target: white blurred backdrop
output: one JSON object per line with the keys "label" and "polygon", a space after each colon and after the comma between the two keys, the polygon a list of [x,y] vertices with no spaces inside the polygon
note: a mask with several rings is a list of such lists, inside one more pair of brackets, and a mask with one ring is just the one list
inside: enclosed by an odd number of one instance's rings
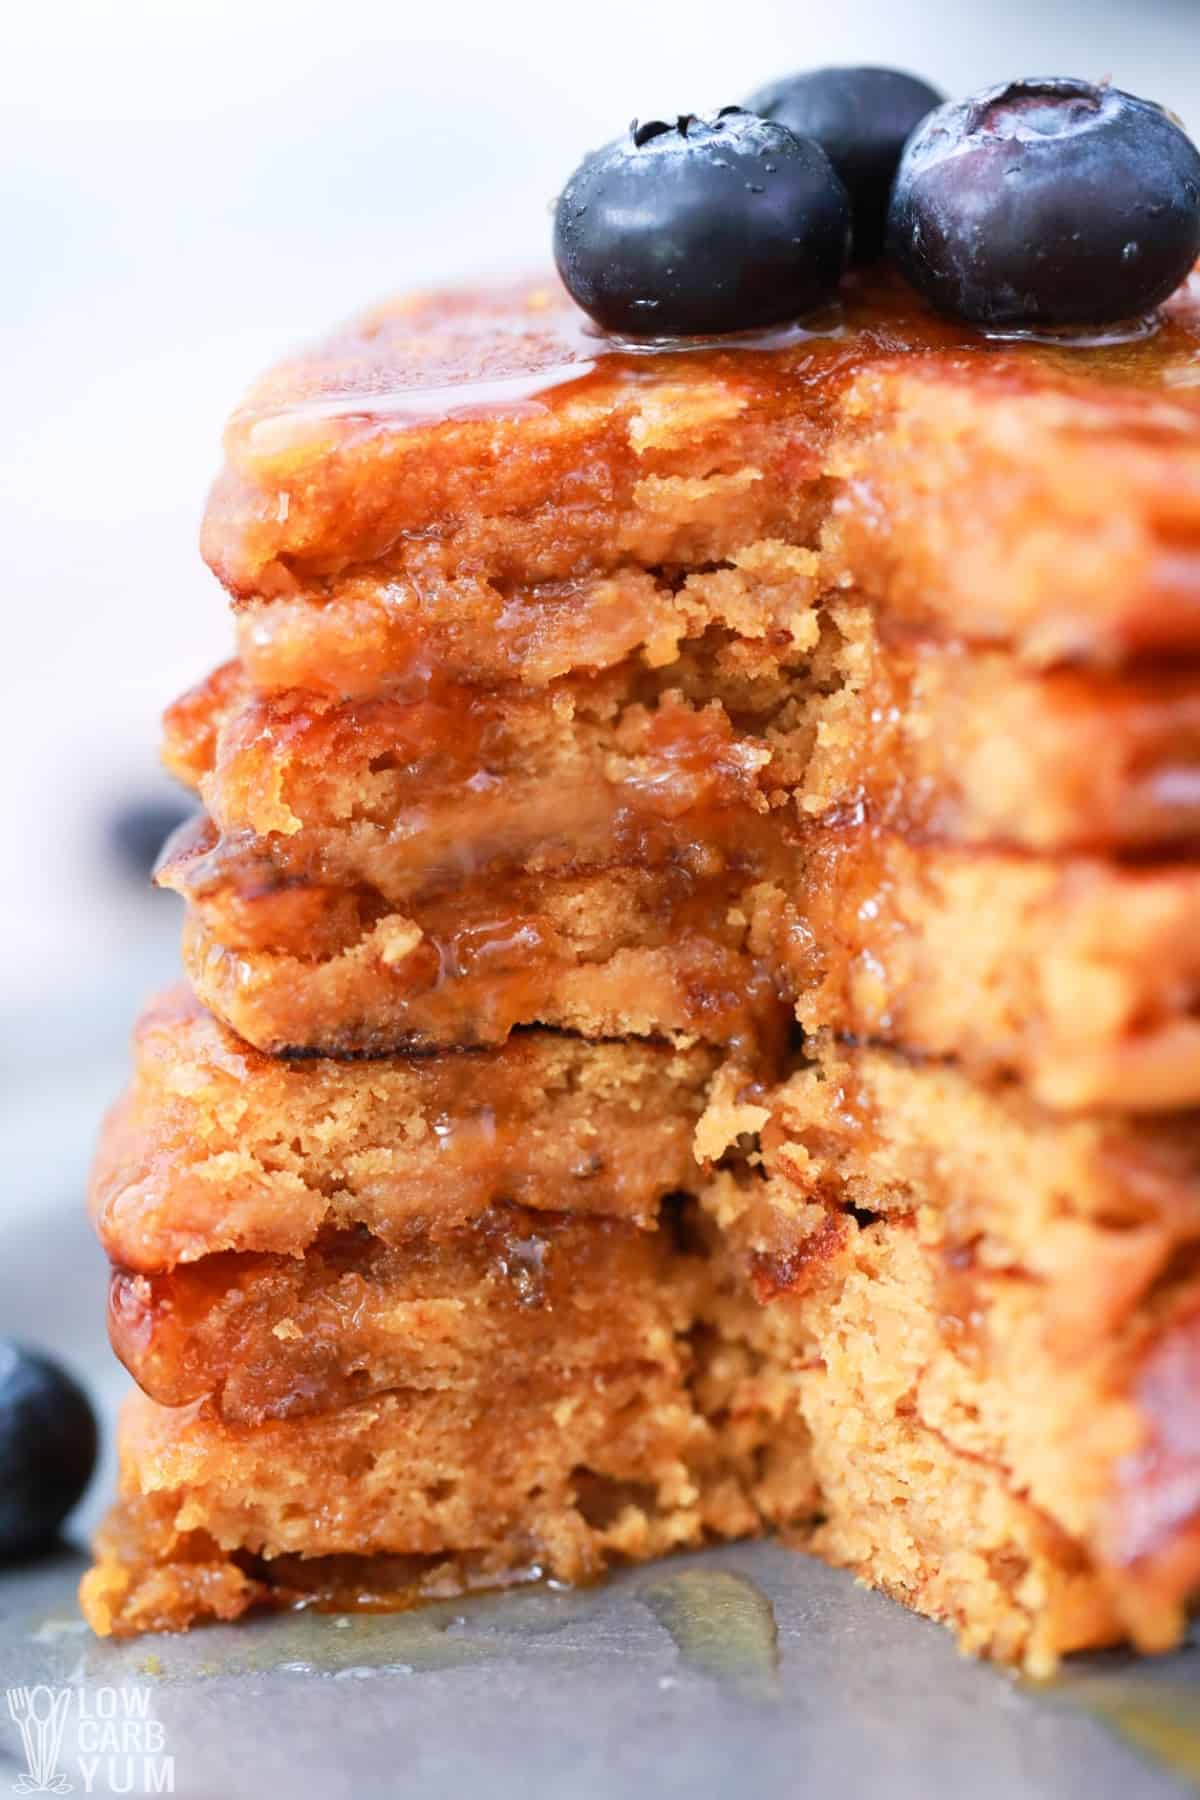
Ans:
{"label": "white blurred backdrop", "polygon": [[195,553],[196,527],[223,417],[244,383],[275,353],[392,286],[539,263],[548,254],[548,203],[580,153],[642,116],[731,103],[772,75],[825,62],[895,62],[958,92],[1021,73],[1111,74],[1119,84],[1162,100],[1200,127],[1200,15],[1186,0],[1143,0],[1139,6],[1017,0],[986,9],[973,0],[840,0],[610,0],[584,7],[557,0],[423,0],[45,0],[7,11],[0,38],[0,331],[3,364],[0,535],[7,584],[0,750],[5,868],[0,888],[0,1012],[10,1068],[36,1063],[46,1077],[68,1057],[120,1044],[135,991],[172,965],[174,903],[148,895],[112,851],[109,815],[157,788],[155,723],[162,705],[228,652],[224,599]]}

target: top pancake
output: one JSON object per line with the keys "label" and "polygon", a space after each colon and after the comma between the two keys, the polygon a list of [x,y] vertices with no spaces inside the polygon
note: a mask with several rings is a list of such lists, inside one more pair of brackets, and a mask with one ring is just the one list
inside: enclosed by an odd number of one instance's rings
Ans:
{"label": "top pancake", "polygon": [[[882,609],[923,630],[1011,646],[1030,661],[1104,661],[1200,650],[1200,276],[1173,297],[1155,334],[1100,346],[999,341],[937,317],[889,271],[849,277],[836,310],[814,326],[647,353],[603,339],[554,284],[419,295],[387,303],[264,377],[233,416],[204,526],[203,551],[242,609],[242,657],[262,686],[333,685],[345,692],[436,664],[459,678],[549,680],[573,667],[598,667],[679,636],[678,576],[780,542],[815,552],[809,581],[858,589]],[[747,616],[747,634],[772,630],[774,618]]]}

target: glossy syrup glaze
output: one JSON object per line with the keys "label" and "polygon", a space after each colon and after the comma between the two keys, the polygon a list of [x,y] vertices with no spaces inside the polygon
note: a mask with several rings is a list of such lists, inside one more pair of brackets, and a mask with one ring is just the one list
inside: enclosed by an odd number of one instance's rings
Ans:
{"label": "glossy syrup glaze", "polygon": [[[548,1361],[560,1370],[592,1368],[637,1357],[667,1311],[654,1297],[670,1276],[668,1235],[618,1220],[528,1210],[502,1203],[477,1216],[468,1230],[441,1234],[415,1229],[390,1246],[363,1229],[327,1233],[300,1258],[225,1252],[152,1276],[116,1269],[109,1288],[109,1333],[114,1350],[146,1394],[171,1408],[203,1400],[225,1421],[247,1425],[337,1409],[383,1391],[468,1386],[494,1363],[533,1376]],[[627,1298],[619,1313],[606,1304],[618,1290]]]}
{"label": "glossy syrup glaze", "polygon": [[786,404],[882,357],[957,352],[1005,359],[1010,366],[1183,389],[1200,385],[1200,275],[1191,279],[1160,313],[1105,330],[988,333],[934,313],[891,272],[880,270],[848,276],[838,303],[795,325],[716,338],[631,340],[603,335],[555,283],[429,294],[383,306],[312,352],[266,377],[229,421],[230,442],[267,457],[336,421],[349,434],[364,426],[394,430],[474,419],[549,413],[624,386],[645,387],[671,381],[733,383],[749,397]]}

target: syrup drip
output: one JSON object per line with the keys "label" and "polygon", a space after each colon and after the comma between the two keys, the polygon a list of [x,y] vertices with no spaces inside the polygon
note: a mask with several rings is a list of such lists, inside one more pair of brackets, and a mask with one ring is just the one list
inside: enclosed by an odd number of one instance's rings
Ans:
{"label": "syrup drip", "polygon": [[595,371],[596,359],[568,360],[533,372],[522,370],[482,380],[465,380],[436,386],[393,390],[376,394],[340,393],[286,405],[257,419],[250,431],[250,442],[256,451],[274,452],[288,436],[291,423],[297,420],[387,420],[412,425],[459,421],[487,417],[535,417],[551,411],[540,396],[568,383],[584,379]]}
{"label": "syrup drip", "polygon": [[[529,418],[547,415],[551,410],[544,397],[573,383],[586,381],[604,363],[606,371],[636,380],[642,369],[621,367],[622,361],[700,354],[774,353],[800,348],[817,340],[841,340],[847,331],[842,307],[836,304],[815,315],[785,325],[718,336],[636,338],[605,334],[581,313],[566,310],[556,318],[553,360],[532,368],[525,365],[505,369],[502,343],[499,368],[480,377],[472,374],[433,383],[363,392],[347,390],[312,396],[258,413],[249,426],[249,443],[255,453],[272,455],[289,445],[299,425],[328,421],[381,421],[414,426],[489,418]],[[515,361],[528,351],[528,321],[517,317],[491,324],[493,331],[510,337]]]}

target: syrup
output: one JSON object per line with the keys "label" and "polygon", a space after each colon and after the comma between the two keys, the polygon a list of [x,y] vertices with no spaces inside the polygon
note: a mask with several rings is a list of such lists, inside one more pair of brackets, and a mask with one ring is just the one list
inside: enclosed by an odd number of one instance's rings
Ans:
{"label": "syrup", "polygon": [[842,306],[836,302],[817,313],[787,324],[717,335],[686,337],[646,336],[637,338],[615,333],[606,333],[593,323],[584,326],[584,337],[593,335],[601,351],[637,355],[686,354],[723,351],[773,351],[788,350],[815,340],[842,338],[847,330]]}
{"label": "syrup", "polygon": [[400,427],[446,423],[491,417],[517,419],[549,414],[545,396],[563,385],[580,381],[594,371],[596,361],[582,358],[531,372],[519,371],[485,380],[448,381],[444,386],[409,390],[396,389],[366,396],[347,391],[286,406],[256,418],[250,430],[250,443],[255,452],[271,455],[285,448],[292,437],[294,424],[323,420],[388,421]]}
{"label": "syrup", "polygon": [[746,1699],[769,1701],[778,1697],[779,1642],[777,1625],[770,1600],[751,1580],[731,1570],[688,1569],[647,1586],[639,1596],[674,1642],[684,1668],[726,1686]]}
{"label": "syrup", "polygon": [[1180,1679],[1164,1679],[1156,1669],[1080,1672],[1072,1668],[1050,1681],[1024,1683],[1027,1692],[1046,1697],[1053,1705],[1081,1710],[1152,1763],[1161,1766],[1190,1787],[1200,1787],[1200,1684]]}
{"label": "syrup", "polygon": [[543,418],[596,388],[672,380],[728,380],[744,387],[756,403],[812,411],[805,392],[820,390],[885,356],[933,351],[1100,352],[1108,374],[1184,387],[1200,364],[1200,280],[1193,276],[1161,310],[1105,327],[976,327],[933,313],[893,272],[884,269],[847,276],[840,299],[818,314],[781,327],[698,338],[632,338],[605,334],[557,289],[433,297],[426,310],[385,315],[364,336],[333,339],[322,360],[280,372],[275,388],[234,414],[229,435],[255,458],[271,459],[332,424],[405,430],[473,420]]}
{"label": "syrup", "polygon": [[[145,1393],[166,1407],[203,1404],[230,1423],[247,1426],[355,1405],[372,1394],[455,1385],[473,1391],[479,1364],[503,1366],[528,1391],[547,1367],[573,1375],[652,1354],[663,1325],[659,1302],[670,1247],[665,1236],[625,1220],[548,1211],[536,1214],[502,1202],[475,1217],[466,1231],[429,1232],[415,1219],[392,1245],[359,1229],[323,1232],[302,1259],[224,1251],[152,1276],[113,1272],[109,1316],[113,1348]],[[448,1307],[463,1313],[452,1334],[419,1331]],[[607,1317],[602,1305],[613,1292],[631,1296],[629,1305]],[[570,1191],[561,1186],[556,1199],[567,1204]]]}
{"label": "syrup", "polygon": [[550,396],[569,401],[570,389],[599,373],[610,379],[635,381],[670,367],[666,359],[707,357],[723,363],[749,353],[761,359],[847,338],[847,324],[840,304],[805,320],[766,329],[690,338],[652,337],[636,338],[607,334],[565,300],[555,311],[553,334],[531,330],[528,311],[518,310],[485,315],[484,327],[462,333],[457,362],[452,350],[453,336],[432,360],[435,380],[345,386],[234,415],[233,428],[245,426],[250,452],[272,458],[310,427],[324,421],[367,422],[405,428],[488,418],[527,419],[550,413]]}

